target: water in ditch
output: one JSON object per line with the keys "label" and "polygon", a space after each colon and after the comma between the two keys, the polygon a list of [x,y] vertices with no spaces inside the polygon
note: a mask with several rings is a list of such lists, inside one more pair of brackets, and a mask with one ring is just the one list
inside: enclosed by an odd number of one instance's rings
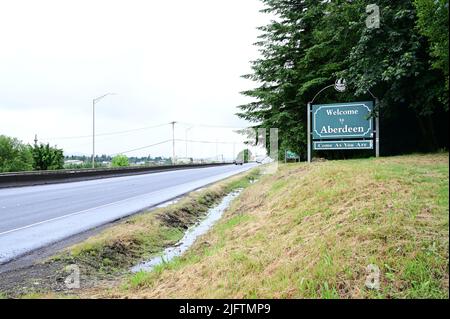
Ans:
{"label": "water in ditch", "polygon": [[176,245],[166,248],[161,255],[153,258],[148,261],[143,262],[131,268],[131,272],[135,273],[141,271],[151,271],[155,266],[169,262],[174,258],[182,255],[188,248],[192,246],[197,238],[207,232],[222,216],[224,212],[230,205],[233,200],[241,193],[242,189],[239,189],[225,196],[218,205],[209,209],[205,218],[197,224],[189,229],[187,231],[184,236]]}

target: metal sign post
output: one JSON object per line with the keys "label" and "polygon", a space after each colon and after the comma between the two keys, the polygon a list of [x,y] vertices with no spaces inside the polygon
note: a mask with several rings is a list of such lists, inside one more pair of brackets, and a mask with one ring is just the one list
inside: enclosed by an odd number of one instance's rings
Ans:
{"label": "metal sign post", "polygon": [[[333,116],[339,116],[338,120],[341,125],[335,123],[335,120],[322,127],[321,134],[312,131],[312,106],[316,98],[324,91],[332,87],[339,92],[344,92],[348,89],[345,79],[339,79],[333,84],[325,87],[317,93],[311,101],[307,103],[307,163],[312,162],[312,135],[314,134],[315,141],[314,144],[314,149],[320,150],[345,149],[375,149],[376,158],[380,156],[380,127],[379,123],[380,115],[378,98],[374,96],[370,90],[367,90],[375,101],[375,112],[373,112],[373,102],[351,103],[328,105],[322,105],[321,108],[340,108],[335,112],[327,110],[328,117]],[[375,114],[375,131],[373,129],[373,122],[368,121],[367,114],[358,114],[361,113],[366,113],[367,109],[369,113]],[[337,137],[341,140],[329,141],[322,141],[325,139],[336,139]],[[358,106],[361,110],[355,109],[351,109],[353,105]],[[361,140],[345,140],[350,138],[361,138]],[[316,126],[317,119],[315,116],[314,121],[314,126]],[[315,114],[319,111],[315,105]],[[348,108],[342,112],[341,108]],[[375,141],[373,141],[374,134],[375,133]]]}
{"label": "metal sign post", "polygon": [[307,105],[307,159],[308,163],[311,163],[312,158],[311,149],[311,107],[311,103],[310,101]]}
{"label": "metal sign post", "polygon": [[380,119],[379,103],[378,98],[375,98],[375,113],[376,111],[375,124],[376,135],[375,142],[375,151],[377,159],[379,156],[380,158],[380,132],[379,117]]}

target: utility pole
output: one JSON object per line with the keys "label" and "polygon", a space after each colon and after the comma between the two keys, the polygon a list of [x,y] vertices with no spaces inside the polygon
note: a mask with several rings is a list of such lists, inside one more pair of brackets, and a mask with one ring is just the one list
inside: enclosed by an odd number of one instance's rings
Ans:
{"label": "utility pole", "polygon": [[307,105],[307,162],[310,163],[311,163],[312,159],[311,144],[311,103],[310,101]]}
{"label": "utility pole", "polygon": [[379,102],[378,98],[375,98],[375,105],[376,113],[375,122],[376,130],[375,149],[376,157],[380,157],[380,123],[379,121],[380,117]]}
{"label": "utility pole", "polygon": [[92,144],[93,148],[92,155],[92,167],[94,170],[95,166],[95,107],[96,99],[93,99],[93,132],[92,139],[93,137]]}
{"label": "utility pole", "polygon": [[34,145],[37,146],[38,141],[37,134],[35,134]]}
{"label": "utility pole", "polygon": [[175,126],[176,122],[174,121],[170,123],[172,126],[172,154],[173,152],[172,157],[172,165],[175,165]]}
{"label": "utility pole", "polygon": [[218,161],[219,160],[218,149],[218,139],[216,139],[216,160]]}
{"label": "utility pole", "polygon": [[109,95],[116,95],[116,93],[108,93],[94,99],[93,100],[93,105],[92,103],[93,109],[93,125],[92,144],[92,168],[95,168],[95,104],[102,99]]}
{"label": "utility pole", "polygon": [[185,157],[188,158],[188,146],[187,135],[187,131],[189,130],[186,130],[185,133]]}
{"label": "utility pole", "polygon": [[186,129],[185,130],[185,157],[188,158],[188,131],[192,129],[194,127],[190,127]]}

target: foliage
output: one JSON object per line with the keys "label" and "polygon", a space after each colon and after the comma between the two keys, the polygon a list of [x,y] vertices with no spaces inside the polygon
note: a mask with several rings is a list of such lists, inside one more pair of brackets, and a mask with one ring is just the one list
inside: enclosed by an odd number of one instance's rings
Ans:
{"label": "foliage", "polygon": [[[70,164],[64,164],[64,169],[91,169],[92,167],[92,162],[84,162],[82,163],[78,164],[74,164],[68,163]],[[99,162],[95,162],[95,168],[106,168],[110,167],[106,164]]]}
{"label": "foliage", "polygon": [[414,3],[416,7],[418,18],[418,31],[429,39],[431,54],[434,58],[433,63],[433,67],[442,71],[446,76],[446,83],[448,91],[449,61],[449,38],[448,34],[449,16],[449,7],[448,0],[415,0]]}
{"label": "foliage", "polygon": [[125,167],[129,166],[129,161],[127,156],[123,155],[118,155],[113,158],[111,163],[112,165],[112,167]]}
{"label": "foliage", "polygon": [[245,149],[238,153],[237,158],[237,159],[245,161],[243,162],[247,164],[252,154],[250,150],[249,149]]}
{"label": "foliage", "polygon": [[[429,144],[431,148],[446,147],[449,140],[438,133],[448,130],[448,123],[441,121],[443,111],[447,115],[448,108],[445,102],[448,92],[444,85],[445,73],[432,67],[428,40],[416,29],[417,15],[412,0],[389,1],[383,0],[377,2],[381,12],[380,28],[367,28],[366,1],[260,0],[267,6],[263,11],[277,17],[268,25],[260,28],[262,33],[256,45],[260,48],[261,58],[252,62],[252,73],[242,76],[258,83],[258,87],[241,93],[255,100],[241,107],[238,116],[254,123],[256,128],[279,128],[279,154],[283,154],[286,149],[296,152],[304,158],[306,151],[306,104],[323,88],[341,77],[346,78],[349,85],[347,92],[339,94],[333,90],[324,91],[315,102],[325,103],[373,99],[370,91],[379,98],[379,106],[383,118],[382,131],[390,134],[394,119],[400,115],[411,121],[414,134],[408,132],[409,128],[397,129],[395,133],[408,135],[415,145],[407,150],[416,152],[422,144]],[[385,143],[392,137],[385,134],[384,138],[386,152],[398,153],[406,150],[408,143],[392,146]],[[448,31],[448,24],[440,27]],[[401,125],[411,123],[404,121]],[[404,139],[402,135],[396,137]]]}
{"label": "foliage", "polygon": [[[268,298],[309,299],[313,298],[394,299],[449,299],[448,281],[449,221],[448,203],[449,177],[448,153],[440,154],[405,156],[343,161],[328,161],[318,165],[282,164],[276,173],[259,176],[257,182],[250,185],[229,208],[219,222],[182,256],[156,267],[150,272],[132,275],[120,288],[87,290],[88,297],[139,298],[248,298],[261,299]],[[122,250],[131,248],[136,241],[127,243],[139,227],[139,222],[126,222],[126,232],[114,227],[109,233],[116,238],[125,238],[110,246],[121,248],[120,256],[130,256]],[[365,285],[369,277],[368,264],[379,267],[379,276],[371,277],[380,283],[379,289],[371,289]],[[146,226],[143,231],[146,235],[153,229]],[[96,252],[90,258],[96,262],[99,256]]]}
{"label": "foliage", "polygon": [[30,149],[27,145],[24,144],[16,138],[12,138],[4,135],[0,135],[0,172],[10,172],[25,171],[32,170],[33,166],[32,165],[33,161]]}
{"label": "foliage", "polygon": [[63,150],[56,147],[52,147],[48,144],[42,144],[37,145],[37,144],[33,146],[32,150],[33,162],[33,168],[36,170],[56,170],[64,168],[64,155]]}
{"label": "foliage", "polygon": [[448,77],[449,65],[449,53],[448,49],[449,39],[448,35],[449,11],[448,1],[444,0],[415,0],[414,3],[417,11],[418,21],[418,28],[421,34],[425,35],[430,40],[432,54],[436,59],[434,66],[439,69],[441,69]]}

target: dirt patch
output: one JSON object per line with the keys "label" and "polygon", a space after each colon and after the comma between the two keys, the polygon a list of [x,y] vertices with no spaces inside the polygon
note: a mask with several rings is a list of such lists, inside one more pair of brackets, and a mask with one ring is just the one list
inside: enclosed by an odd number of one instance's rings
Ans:
{"label": "dirt patch", "polygon": [[[62,261],[54,261],[50,262],[40,263],[13,271],[8,271],[1,274],[1,285],[0,290],[5,297],[12,298],[29,298],[50,292],[61,293],[69,295],[75,291],[66,285],[65,281],[73,272],[68,268],[66,263]],[[99,286],[99,280],[86,277],[86,274],[82,274],[80,280],[85,288]]]}
{"label": "dirt patch", "polygon": [[226,191],[217,189],[219,190],[212,192],[208,192],[199,197],[183,206],[184,207],[176,208],[178,207],[169,208],[162,213],[156,215],[156,218],[166,227],[172,227],[176,228],[187,229],[198,221],[202,214],[204,213],[221,198],[226,195]]}

